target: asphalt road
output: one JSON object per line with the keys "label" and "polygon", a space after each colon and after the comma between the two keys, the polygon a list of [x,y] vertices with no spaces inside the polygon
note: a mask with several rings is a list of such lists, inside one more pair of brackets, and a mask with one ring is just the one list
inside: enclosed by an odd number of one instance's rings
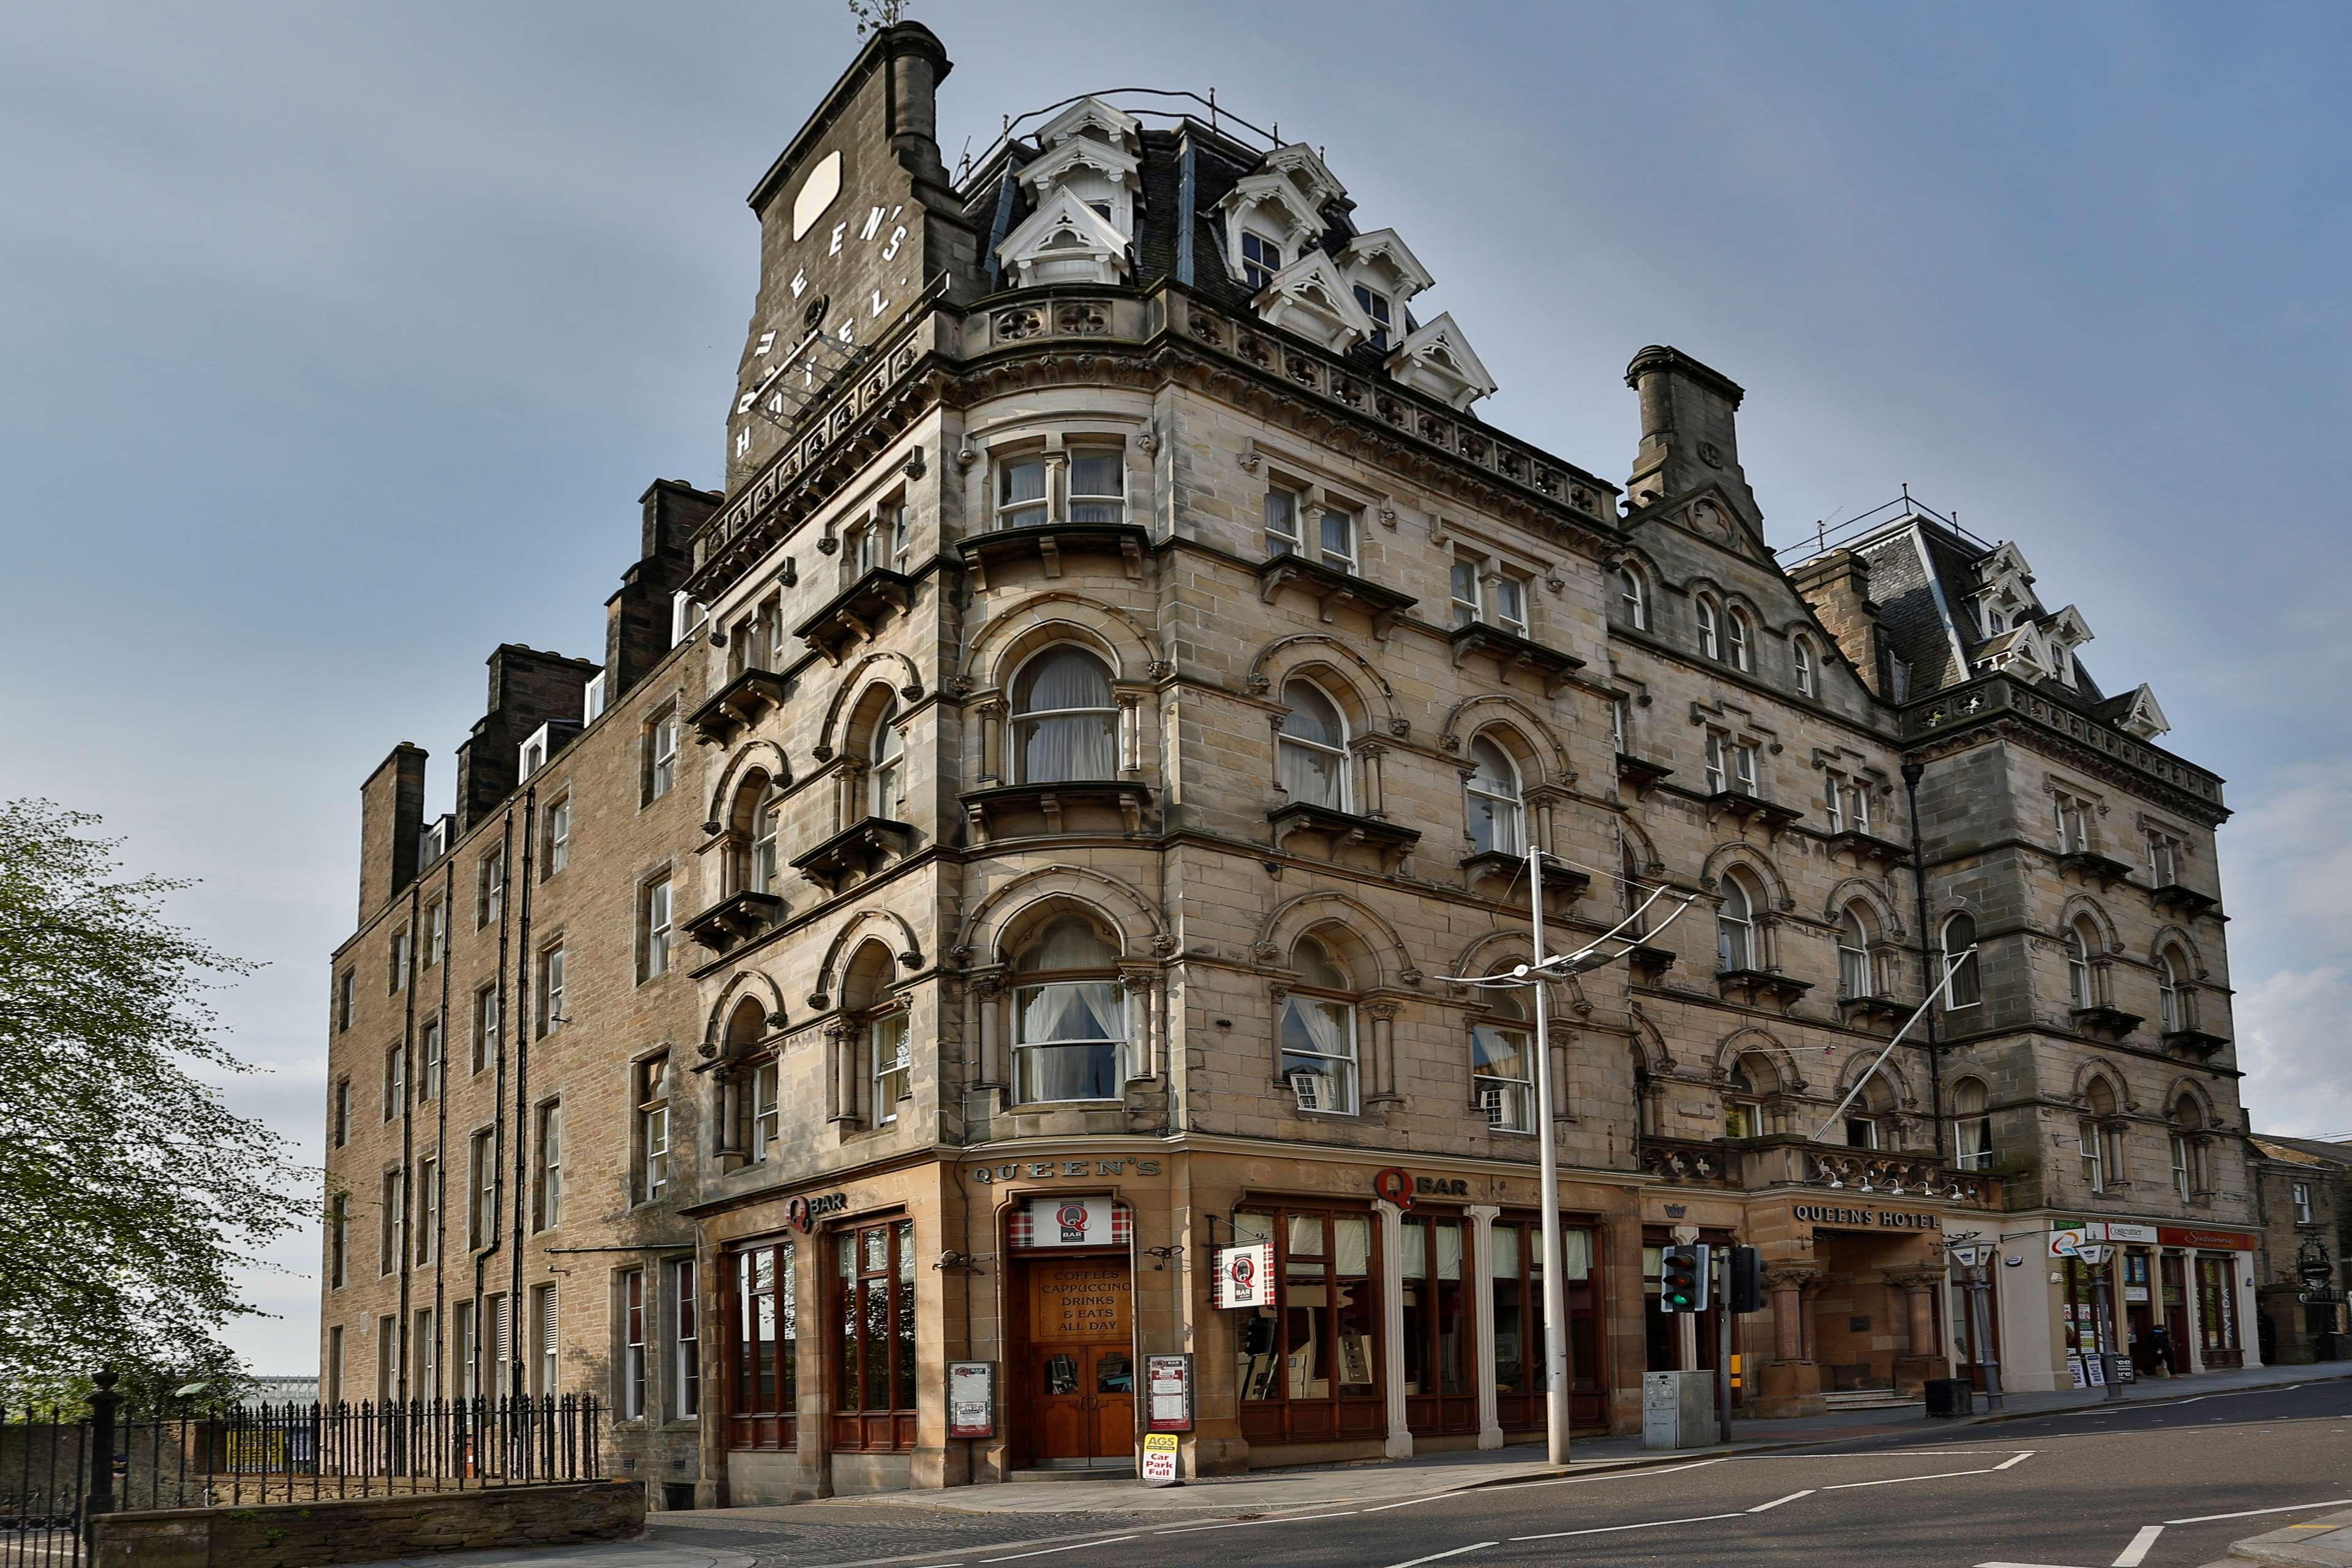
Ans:
{"label": "asphalt road", "polygon": [[1523,1565],[1678,1563],[1702,1568],[1754,1563],[1954,1568],[1997,1564],[2089,1568],[2193,1568],[2224,1557],[2231,1542],[2352,1501],[2352,1383],[2335,1382],[2088,1411],[1626,1472],[1511,1485],[1353,1509],[1312,1510],[1259,1520],[1100,1519],[1065,1531],[1046,1519],[934,1520],[919,1542],[834,1521],[820,1541],[785,1531],[729,1544],[774,1563],[811,1568],[887,1560],[935,1568],[1181,1568],[1242,1561],[1296,1568],[1519,1568]]}

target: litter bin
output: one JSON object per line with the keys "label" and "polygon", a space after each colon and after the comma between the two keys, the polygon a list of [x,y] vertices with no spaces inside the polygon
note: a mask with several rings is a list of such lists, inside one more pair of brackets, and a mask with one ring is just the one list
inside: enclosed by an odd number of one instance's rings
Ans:
{"label": "litter bin", "polygon": [[1974,1412],[1974,1392],[1968,1379],[1961,1378],[1927,1379],[1925,1384],[1926,1415],[1931,1418],[1947,1418],[1971,1415]]}

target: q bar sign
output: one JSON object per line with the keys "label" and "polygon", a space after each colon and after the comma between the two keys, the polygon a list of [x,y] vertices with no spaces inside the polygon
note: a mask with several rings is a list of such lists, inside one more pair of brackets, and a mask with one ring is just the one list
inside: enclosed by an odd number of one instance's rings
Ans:
{"label": "q bar sign", "polygon": [[1272,1245],[1267,1243],[1225,1247],[1218,1253],[1214,1283],[1214,1306],[1223,1309],[1247,1309],[1268,1308],[1274,1305]]}

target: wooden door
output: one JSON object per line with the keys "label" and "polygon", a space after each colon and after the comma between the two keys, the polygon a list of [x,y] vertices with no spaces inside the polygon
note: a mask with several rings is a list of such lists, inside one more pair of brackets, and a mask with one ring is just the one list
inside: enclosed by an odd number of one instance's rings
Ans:
{"label": "wooden door", "polygon": [[1134,1363],[1132,1350],[1132,1279],[1124,1255],[1032,1260],[1027,1265],[1028,1347],[1023,1362],[1030,1453],[1038,1462],[1129,1458],[1133,1453]]}

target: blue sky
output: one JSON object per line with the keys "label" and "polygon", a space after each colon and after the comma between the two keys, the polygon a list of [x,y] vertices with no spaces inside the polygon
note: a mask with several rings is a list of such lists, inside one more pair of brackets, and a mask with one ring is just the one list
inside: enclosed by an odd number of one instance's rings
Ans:
{"label": "blue sky", "polygon": [[[2110,690],[2154,682],[2185,754],[2227,775],[2237,813],[2221,850],[2248,1100],[2262,1129],[2352,1131],[2341,1019],[2352,1015],[2352,741],[2347,734],[2347,121],[2352,14],[2340,7],[1718,5],[914,5],[959,62],[942,94],[942,144],[984,148],[1003,115],[1111,85],[1190,87],[1324,148],[1368,226],[1399,227],[1503,388],[1486,416],[1605,475],[1624,475],[1638,432],[1622,367],[1643,343],[1675,342],[1747,385],[1741,454],[1779,542],[1911,490],[1986,536],[2021,541],[2052,604],[2078,603],[2098,637],[2084,658]],[[715,483],[757,253],[744,195],[857,45],[841,3],[127,6],[81,0],[0,23],[0,461],[11,478],[0,617],[0,795],[39,794],[106,814],[139,868],[204,879],[173,910],[220,946],[270,965],[224,999],[239,1050],[270,1070],[231,1092],[318,1152],[328,951],[352,918],[358,783],[397,740],[433,751],[436,805],[498,641],[595,652],[603,602],[635,551],[635,498],[655,475]],[[286,1317],[237,1334],[265,1372],[309,1365],[316,1238],[301,1237],[253,1276],[257,1299]]]}

